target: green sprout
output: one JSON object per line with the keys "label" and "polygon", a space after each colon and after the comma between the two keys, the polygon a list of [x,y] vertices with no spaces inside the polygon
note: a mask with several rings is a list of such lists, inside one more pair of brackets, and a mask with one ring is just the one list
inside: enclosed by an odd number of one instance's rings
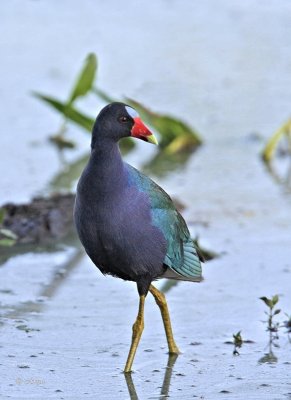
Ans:
{"label": "green sprout", "polygon": [[233,334],[233,342],[234,346],[233,355],[239,355],[238,349],[241,348],[242,345],[244,341],[243,340],[241,335],[241,331],[239,331],[235,334]]}
{"label": "green sprout", "polygon": [[241,331],[239,331],[231,336],[233,336],[233,339],[230,341],[226,341],[225,344],[229,344],[234,346],[233,351],[233,355],[236,356],[240,355],[239,351],[237,350],[241,348],[243,344],[251,344],[255,343],[251,340],[247,340],[243,339],[242,334],[241,336]]}
{"label": "green sprout", "polygon": [[268,309],[268,313],[266,310],[265,314],[268,316],[267,323],[267,331],[268,331],[272,334],[276,333],[277,334],[279,327],[280,326],[278,322],[274,322],[274,317],[280,313],[282,311],[279,309],[275,309],[275,307],[279,300],[279,296],[275,294],[272,298],[268,298],[264,296],[259,298],[267,305]]}

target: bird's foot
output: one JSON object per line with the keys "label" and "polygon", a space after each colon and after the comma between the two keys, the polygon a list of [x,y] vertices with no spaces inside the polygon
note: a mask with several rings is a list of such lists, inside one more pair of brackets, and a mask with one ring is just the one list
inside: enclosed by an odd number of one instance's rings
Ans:
{"label": "bird's foot", "polygon": [[182,354],[182,353],[176,345],[172,347],[171,346],[171,350],[170,348],[168,354],[173,355],[177,355]]}
{"label": "bird's foot", "polygon": [[170,354],[174,354],[178,355],[181,354],[181,353],[173,338],[168,338],[168,342],[169,354],[172,355]]}

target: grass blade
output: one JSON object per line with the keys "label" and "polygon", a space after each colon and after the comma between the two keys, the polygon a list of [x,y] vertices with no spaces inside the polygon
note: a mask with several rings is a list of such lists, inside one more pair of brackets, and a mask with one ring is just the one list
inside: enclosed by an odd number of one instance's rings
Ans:
{"label": "grass blade", "polygon": [[281,138],[285,135],[290,134],[291,130],[291,119],[290,119],[280,127],[271,137],[268,141],[262,153],[262,157],[264,162],[268,164],[270,162],[274,155],[274,153],[279,142]]}
{"label": "grass blade", "polygon": [[91,53],[87,56],[83,68],[80,73],[73,88],[70,96],[68,101],[68,105],[70,105],[79,97],[86,95],[91,89],[95,78],[97,67],[97,59],[95,54]]}
{"label": "grass blade", "polygon": [[94,119],[78,111],[71,105],[66,104],[61,102],[57,99],[34,92],[34,96],[48,104],[56,110],[60,112],[65,118],[74,122],[88,131],[91,132],[93,125],[95,121]]}

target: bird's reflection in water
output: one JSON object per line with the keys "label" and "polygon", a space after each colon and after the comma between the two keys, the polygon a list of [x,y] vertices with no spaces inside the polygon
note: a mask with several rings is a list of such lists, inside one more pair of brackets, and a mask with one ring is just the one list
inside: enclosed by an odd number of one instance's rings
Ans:
{"label": "bird's reflection in water", "polygon": [[[162,386],[160,396],[160,400],[165,399],[169,394],[170,385],[172,374],[173,368],[178,356],[177,354],[169,354],[167,365],[165,369],[165,372]],[[139,399],[135,388],[131,373],[128,373],[124,374],[129,394],[131,400],[137,400]]]}

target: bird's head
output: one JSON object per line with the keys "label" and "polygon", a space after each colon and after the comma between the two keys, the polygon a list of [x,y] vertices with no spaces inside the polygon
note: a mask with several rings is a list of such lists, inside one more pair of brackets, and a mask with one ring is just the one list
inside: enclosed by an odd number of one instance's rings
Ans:
{"label": "bird's head", "polygon": [[153,134],[145,125],[142,121],[139,115],[135,109],[123,103],[115,102],[106,106],[102,109],[97,117],[93,129],[92,148],[97,139],[107,138],[116,141],[125,137],[134,137],[154,144],[158,144],[156,137]]}

